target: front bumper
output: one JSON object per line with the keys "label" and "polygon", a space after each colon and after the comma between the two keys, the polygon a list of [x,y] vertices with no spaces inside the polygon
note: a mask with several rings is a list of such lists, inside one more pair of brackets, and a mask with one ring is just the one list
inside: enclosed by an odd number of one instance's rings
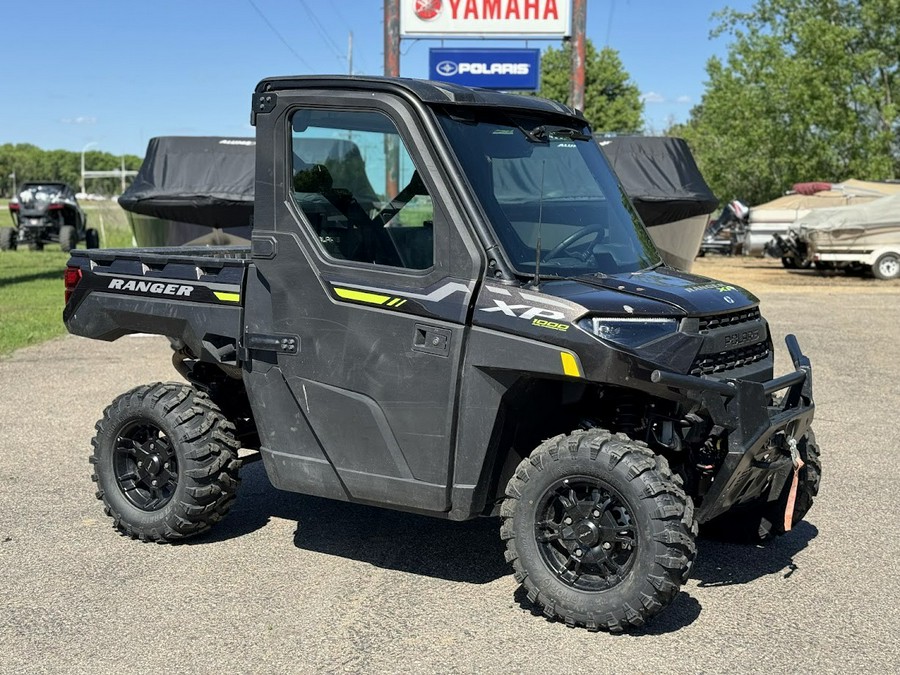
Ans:
{"label": "front bumper", "polygon": [[[777,499],[793,467],[788,447],[791,440],[799,441],[809,431],[814,415],[811,366],[808,358],[802,354],[795,336],[787,335],[786,342],[795,370],[791,373],[765,382],[688,376],[656,370],[652,374],[651,381],[687,392],[694,392],[708,412],[714,424],[727,432],[728,442],[727,454],[698,508],[697,517],[699,522],[706,522],[736,506],[755,501]],[[786,390],[776,404],[772,405],[772,394]]]}

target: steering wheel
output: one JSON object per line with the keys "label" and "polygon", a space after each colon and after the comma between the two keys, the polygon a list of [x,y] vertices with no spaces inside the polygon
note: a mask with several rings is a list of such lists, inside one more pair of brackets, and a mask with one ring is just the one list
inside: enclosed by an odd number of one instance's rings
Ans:
{"label": "steering wheel", "polygon": [[576,242],[591,234],[595,235],[591,243],[592,243],[600,237],[604,230],[600,225],[590,225],[570,235],[545,254],[541,259],[545,262],[557,257]]}

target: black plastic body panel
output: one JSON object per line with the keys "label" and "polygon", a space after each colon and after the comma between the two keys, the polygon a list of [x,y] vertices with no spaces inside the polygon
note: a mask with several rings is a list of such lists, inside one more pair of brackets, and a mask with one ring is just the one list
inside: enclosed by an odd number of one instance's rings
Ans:
{"label": "black plastic body panel", "polygon": [[75,335],[111,341],[130,333],[153,333],[181,340],[195,356],[202,360],[236,365],[242,333],[242,297],[245,271],[248,264],[246,249],[200,249],[73,250],[68,265],[81,269],[82,276],[64,310],[63,318],[68,330]]}

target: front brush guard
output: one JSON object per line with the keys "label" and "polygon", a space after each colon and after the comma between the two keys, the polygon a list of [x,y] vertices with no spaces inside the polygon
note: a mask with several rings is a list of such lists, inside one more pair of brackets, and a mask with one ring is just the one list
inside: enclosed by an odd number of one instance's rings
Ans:
{"label": "front brush guard", "polygon": [[[810,428],[815,410],[812,393],[812,371],[809,359],[803,355],[795,336],[788,335],[785,341],[796,371],[762,383],[744,380],[715,379],[685,375],[656,370],[650,375],[653,382],[687,392],[697,392],[697,397],[707,410],[714,424],[728,431],[728,452],[697,512],[698,522],[706,522],[739,504],[778,497],[793,467],[789,448],[792,441],[799,442]],[[771,395],[786,389],[785,393],[776,405],[770,405]]]}

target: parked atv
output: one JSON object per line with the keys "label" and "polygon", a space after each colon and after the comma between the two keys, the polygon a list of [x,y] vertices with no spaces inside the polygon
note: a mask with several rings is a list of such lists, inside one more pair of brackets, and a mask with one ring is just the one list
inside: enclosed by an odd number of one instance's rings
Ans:
{"label": "parked atv", "polygon": [[251,119],[256,128],[254,218],[250,246],[73,251],[65,273],[65,324],[72,334],[108,341],[136,331],[166,335],[176,347],[173,364],[184,381],[142,385],[114,399],[97,423],[90,459],[96,491],[116,529],[138,540],[173,543],[203,533],[225,517],[235,498],[242,464],[260,458],[273,485],[278,489],[459,520],[498,515],[506,559],[528,597],[544,614],[572,625],[616,631],[643,625],[673,601],[692,571],[698,525],[719,525],[757,540],[786,533],[806,515],[818,491],[821,467],[815,436],[812,366],[793,336],[787,338],[790,372],[774,378],[774,342],[755,295],[739,287],[667,267],[580,113],[555,102],[408,79],[327,77],[267,78],[254,93]]}
{"label": "parked atv", "polygon": [[23,184],[17,196],[10,201],[9,208],[15,227],[0,227],[0,250],[15,250],[19,244],[26,244],[30,250],[42,250],[46,243],[59,243],[61,250],[67,252],[75,248],[79,242],[84,241],[86,248],[99,248],[99,236],[97,231],[86,227],[87,217],[77,202],[74,191],[69,185],[59,182],[29,182]]}

